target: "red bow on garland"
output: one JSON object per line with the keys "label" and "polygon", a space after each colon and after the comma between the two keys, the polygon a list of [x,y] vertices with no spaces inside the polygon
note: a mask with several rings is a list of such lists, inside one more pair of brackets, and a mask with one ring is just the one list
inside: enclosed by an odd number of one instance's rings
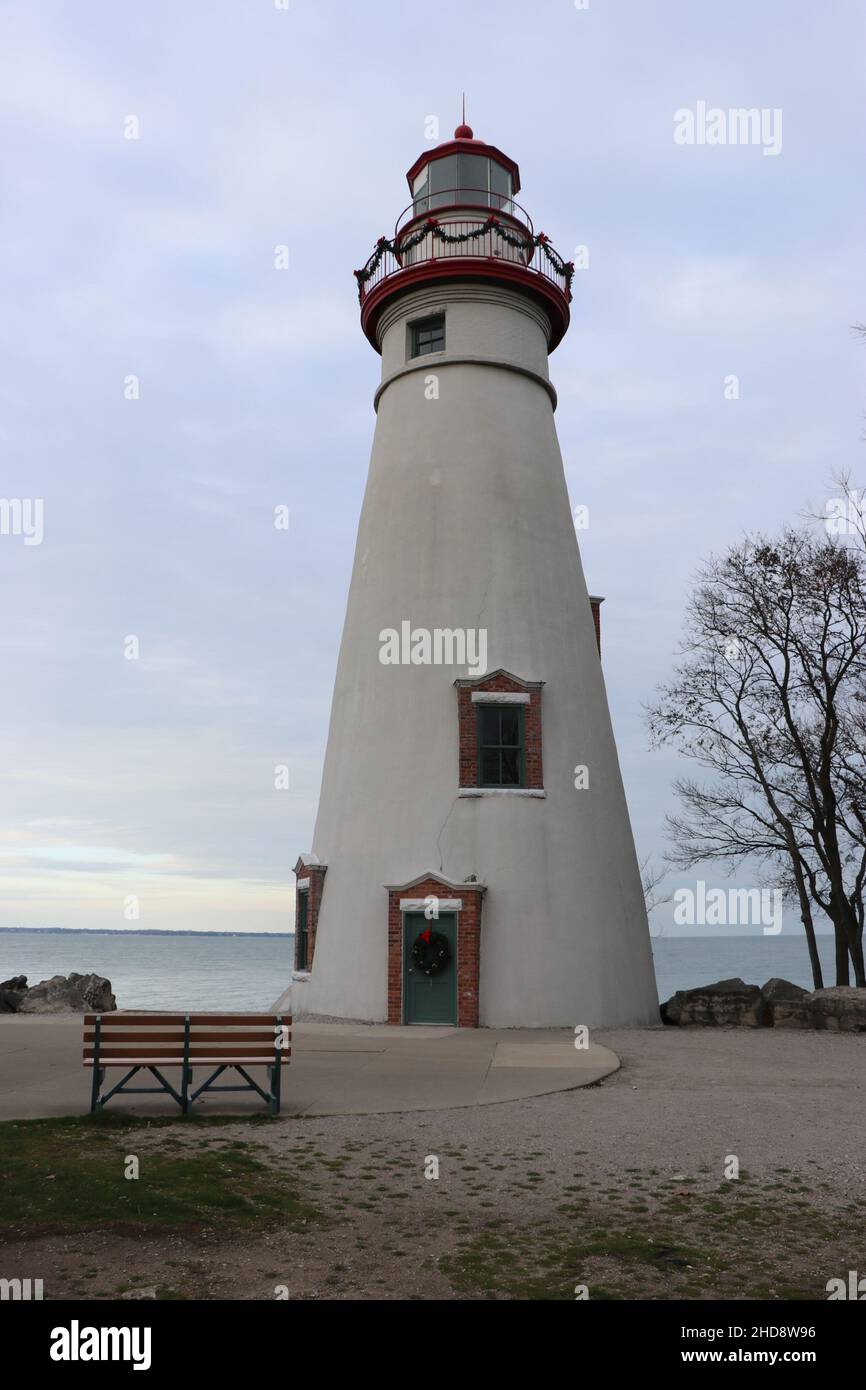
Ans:
{"label": "red bow on garland", "polygon": [[418,939],[422,941],[426,944],[429,944],[431,936],[431,928],[424,929],[426,930],[420,933]]}

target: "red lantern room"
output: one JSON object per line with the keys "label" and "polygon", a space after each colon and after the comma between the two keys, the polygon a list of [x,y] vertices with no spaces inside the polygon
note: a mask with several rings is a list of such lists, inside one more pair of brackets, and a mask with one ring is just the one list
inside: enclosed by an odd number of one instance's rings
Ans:
{"label": "red lantern room", "polygon": [[398,219],[392,239],[381,237],[363,269],[355,272],[358,283],[362,327],[371,344],[378,350],[377,324],[385,305],[395,296],[426,282],[493,280],[526,292],[542,303],[550,322],[549,352],[558,345],[569,325],[573,264],[562,259],[543,233],[536,233],[528,213],[514,200],[520,188],[518,164],[496,147],[476,139],[470,126],[458,125],[453,138],[421,154],[406,174],[412,201]]}

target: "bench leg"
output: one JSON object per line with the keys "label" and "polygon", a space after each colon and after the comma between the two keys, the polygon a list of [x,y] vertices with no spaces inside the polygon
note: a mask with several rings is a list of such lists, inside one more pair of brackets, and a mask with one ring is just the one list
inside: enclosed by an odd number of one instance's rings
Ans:
{"label": "bench leg", "polygon": [[96,1113],[99,1107],[99,1093],[103,1078],[103,1069],[94,1063],[92,1074],[91,1103],[91,1113]]}
{"label": "bench leg", "polygon": [[278,1114],[280,1111],[280,1100],[282,1063],[278,1061],[272,1066],[271,1097],[270,1109],[272,1114]]}
{"label": "bench leg", "polygon": [[184,1115],[189,1114],[190,1110],[189,1088],[192,1083],[193,1077],[193,1072],[191,1067],[185,1065],[182,1069],[181,1108]]}

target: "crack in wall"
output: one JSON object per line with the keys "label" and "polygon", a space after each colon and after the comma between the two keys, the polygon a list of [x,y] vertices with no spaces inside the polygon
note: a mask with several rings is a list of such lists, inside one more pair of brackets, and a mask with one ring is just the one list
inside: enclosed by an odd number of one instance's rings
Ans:
{"label": "crack in wall", "polygon": [[437,836],[437,849],[439,856],[438,872],[444,873],[442,848],[441,845],[441,839],[446,827],[448,821],[456,805],[459,798],[455,796],[443,821]]}

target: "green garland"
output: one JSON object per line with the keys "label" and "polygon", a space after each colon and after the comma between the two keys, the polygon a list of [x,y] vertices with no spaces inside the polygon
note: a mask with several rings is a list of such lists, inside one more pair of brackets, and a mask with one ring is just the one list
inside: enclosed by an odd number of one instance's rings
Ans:
{"label": "green garland", "polygon": [[424,976],[431,977],[440,974],[451,958],[450,944],[447,937],[442,933],[433,931],[428,927],[418,935],[413,944],[411,950],[413,964]]}
{"label": "green garland", "polygon": [[423,228],[405,239],[379,237],[375,250],[363,269],[354,271],[358,286],[359,302],[363,297],[363,286],[374,275],[386,253],[390,252],[396,256],[410,251],[428,236],[448,245],[472,243],[492,231],[500,239],[513,248],[541,250],[547,260],[564,279],[567,295],[571,298],[571,286],[575,268],[573,262],[565,260],[555,251],[544,232],[527,238],[510,231],[493,215],[472,231],[454,234],[446,232],[436,218],[427,218]]}

